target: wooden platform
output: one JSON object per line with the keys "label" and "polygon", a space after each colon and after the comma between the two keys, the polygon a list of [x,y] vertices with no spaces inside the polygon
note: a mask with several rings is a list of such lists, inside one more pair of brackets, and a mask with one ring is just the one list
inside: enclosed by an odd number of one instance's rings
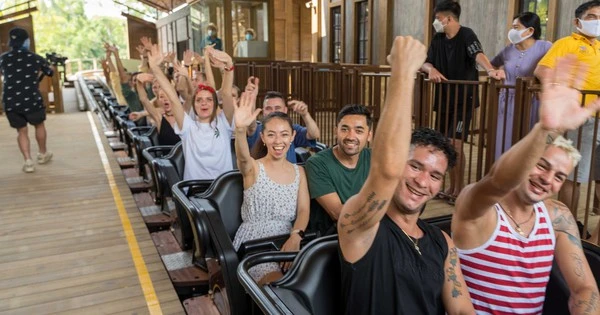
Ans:
{"label": "wooden platform", "polygon": [[[46,123],[48,131],[48,148],[55,153],[53,160],[45,165],[36,165],[35,173],[27,174],[21,171],[23,161],[16,144],[16,131],[9,127],[6,117],[0,116],[0,202],[0,314],[108,314],[112,313],[141,314],[185,314],[183,309],[119,167],[102,130],[98,130],[103,148],[108,158],[104,160],[113,175],[116,186],[112,189],[86,112],[50,115]],[[37,146],[32,128],[30,128],[32,155],[37,154]],[[91,114],[98,126],[97,116]]]}

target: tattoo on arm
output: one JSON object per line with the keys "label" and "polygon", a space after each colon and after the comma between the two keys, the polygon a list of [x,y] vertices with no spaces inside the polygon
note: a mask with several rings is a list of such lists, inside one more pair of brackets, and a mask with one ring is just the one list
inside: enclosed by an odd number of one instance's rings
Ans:
{"label": "tattoo on arm", "polygon": [[574,217],[570,215],[560,214],[558,207],[555,206],[553,210],[554,212],[554,218],[552,222],[553,227],[556,232],[560,232],[566,234],[570,242],[579,248],[583,248],[582,247],[581,241],[578,234],[574,235],[573,234],[574,231],[578,231],[577,225]]}
{"label": "tattoo on arm", "polygon": [[369,224],[374,215],[378,212],[385,208],[386,203],[387,205],[387,200],[379,200],[375,199],[376,195],[375,192],[371,192],[368,196],[365,204],[364,204],[355,211],[351,213],[346,213],[341,220],[340,227],[350,234],[358,228],[361,228]]}
{"label": "tattoo on arm", "polygon": [[574,272],[579,278],[583,278],[584,274],[584,267],[582,259],[579,255],[575,253],[571,253],[570,256],[574,261],[575,263]]}
{"label": "tattoo on arm", "polygon": [[446,273],[447,281],[453,283],[453,287],[451,293],[453,298],[457,298],[457,297],[462,295],[462,286],[460,282],[457,278],[456,271],[458,260],[457,253],[457,249],[453,246],[449,251],[449,258],[450,266],[446,269]]}
{"label": "tattoo on arm", "polygon": [[573,304],[574,309],[582,309],[583,313],[580,314],[583,314],[588,315],[597,314],[598,311],[599,295],[597,291],[593,292],[588,300],[581,299],[577,301]]}

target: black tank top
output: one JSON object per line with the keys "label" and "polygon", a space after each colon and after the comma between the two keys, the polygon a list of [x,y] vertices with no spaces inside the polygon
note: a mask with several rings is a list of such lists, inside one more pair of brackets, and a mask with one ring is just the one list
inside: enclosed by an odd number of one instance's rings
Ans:
{"label": "black tank top", "polygon": [[424,231],[424,235],[418,242],[422,256],[415,250],[414,245],[397,225],[386,215],[381,222],[376,236],[371,247],[363,257],[354,264],[349,263],[344,260],[340,250],[342,290],[342,301],[345,314],[444,314],[445,310],[442,302],[442,290],[444,283],[444,263],[448,253],[447,242],[440,229],[418,219],[417,225]]}
{"label": "black tank top", "polygon": [[161,122],[160,129],[158,135],[158,140],[160,145],[174,145],[181,141],[180,137],[177,135],[167,119],[163,116]]}

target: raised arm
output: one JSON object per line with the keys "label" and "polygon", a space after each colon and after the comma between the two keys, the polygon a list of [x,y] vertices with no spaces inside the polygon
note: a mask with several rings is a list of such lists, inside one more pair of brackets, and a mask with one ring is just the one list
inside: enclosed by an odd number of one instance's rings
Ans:
{"label": "raised arm", "polygon": [[117,67],[118,72],[120,77],[121,83],[128,83],[130,75],[127,73],[123,65],[120,57],[118,48],[115,45],[111,45],[109,49],[111,50],[113,55],[115,56],[115,60]]}
{"label": "raised arm", "polygon": [[220,91],[220,95],[223,101],[222,108],[225,115],[230,125],[231,125],[233,120],[234,102],[232,94],[234,71],[233,63],[231,57],[225,52],[211,48],[207,48],[210,57],[210,61],[213,66],[221,70],[222,76],[222,82]]}
{"label": "raised arm", "polygon": [[552,223],[556,237],[555,258],[561,272],[570,290],[569,305],[570,314],[598,314],[600,311],[600,297],[597,285],[583,251],[578,228],[575,220],[568,208],[563,204],[554,200],[548,200],[546,204],[552,219]]}
{"label": "raised arm", "polygon": [[300,115],[305,123],[307,130],[307,139],[311,140],[315,140],[320,138],[320,130],[317,124],[310,114],[308,110],[308,106],[304,102],[296,100],[288,101],[288,105],[292,110]]}
{"label": "raised arm", "polygon": [[575,78],[574,82],[571,74],[577,66],[575,58],[564,58],[559,61],[554,76],[555,83],[547,83],[543,85],[543,91],[540,95],[540,122],[537,123],[529,134],[503,154],[483,179],[476,183],[468,186],[463,190],[457,199],[455,217],[459,220],[476,220],[492,210],[492,206],[499,201],[513,189],[528,178],[530,171],[538,162],[544,151],[547,143],[546,139],[567,130],[576,129],[598,109],[599,101],[587,107],[580,107],[581,93],[571,86],[580,87],[582,78]]}
{"label": "raised arm", "polygon": [[[148,96],[145,88],[145,84],[151,83],[155,77],[151,74],[144,73],[140,74],[136,77],[136,90],[139,98],[145,110],[148,114],[154,121],[160,130],[161,113],[148,98]],[[158,98],[158,94],[156,97]]]}
{"label": "raised arm", "polygon": [[[247,84],[245,88],[245,92],[250,93],[254,93],[252,94],[258,95],[259,89],[260,80],[258,77],[250,76],[247,81]],[[254,120],[254,122],[248,126],[247,131],[247,135],[248,137],[252,136],[256,132],[257,124],[256,120]],[[256,103],[253,104],[256,105]]]}
{"label": "raised arm", "polygon": [[258,169],[254,159],[251,156],[250,151],[246,137],[246,129],[256,118],[262,109],[254,109],[255,106],[252,104],[256,102],[256,96],[251,93],[243,93],[240,98],[239,105],[235,105],[235,110],[234,117],[236,122],[235,135],[235,145],[237,165],[244,179],[244,187],[246,188],[250,187],[254,184],[257,174]]}
{"label": "raised arm", "polygon": [[168,79],[162,71],[160,66],[163,60],[163,55],[156,44],[154,44],[148,54],[149,67],[159,84],[162,89],[165,93],[172,107],[172,111],[178,126],[181,130],[183,127],[183,123],[185,116],[184,109],[175,90],[171,84]]}
{"label": "raised arm", "polygon": [[413,101],[414,80],[415,74],[426,58],[426,47],[417,40],[410,37],[397,36],[394,42],[388,60],[391,64],[391,75],[383,109],[375,138],[373,142],[373,151],[378,153],[373,155],[369,175],[359,193],[348,200],[342,209],[338,223],[339,242],[344,258],[350,262],[354,262],[364,256],[375,236],[380,221],[384,216],[404,170],[408,157],[411,134],[411,124]]}
{"label": "raised arm", "polygon": [[444,232],[442,232],[448,244],[448,253],[444,265],[444,271],[445,279],[442,291],[442,298],[447,315],[462,314],[474,314],[475,312],[465,280],[462,273],[457,249],[451,238]]}
{"label": "raised arm", "polygon": [[207,46],[204,50],[204,57],[202,58],[203,62],[204,73],[206,81],[207,84],[212,87],[216,90],[217,89],[211,64],[209,53],[209,47],[212,48],[212,46]]}

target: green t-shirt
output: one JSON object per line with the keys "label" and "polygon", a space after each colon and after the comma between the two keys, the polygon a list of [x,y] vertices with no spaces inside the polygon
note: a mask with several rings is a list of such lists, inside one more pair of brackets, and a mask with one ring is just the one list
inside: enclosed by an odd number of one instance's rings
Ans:
{"label": "green t-shirt", "polygon": [[305,167],[311,200],[311,212],[309,225],[309,229],[321,231],[323,235],[334,226],[334,222],[320,205],[313,199],[336,192],[343,204],[352,196],[358,193],[362,187],[369,173],[371,161],[371,148],[365,148],[359,155],[358,163],[354,169],[350,169],[346,167],[337,160],[334,155],[332,149],[327,149],[312,156],[306,163]]}
{"label": "green t-shirt", "polygon": [[127,102],[127,104],[132,112],[142,111],[143,107],[136,92],[132,90],[129,84],[127,83],[122,83],[121,85],[122,89],[122,93]]}

